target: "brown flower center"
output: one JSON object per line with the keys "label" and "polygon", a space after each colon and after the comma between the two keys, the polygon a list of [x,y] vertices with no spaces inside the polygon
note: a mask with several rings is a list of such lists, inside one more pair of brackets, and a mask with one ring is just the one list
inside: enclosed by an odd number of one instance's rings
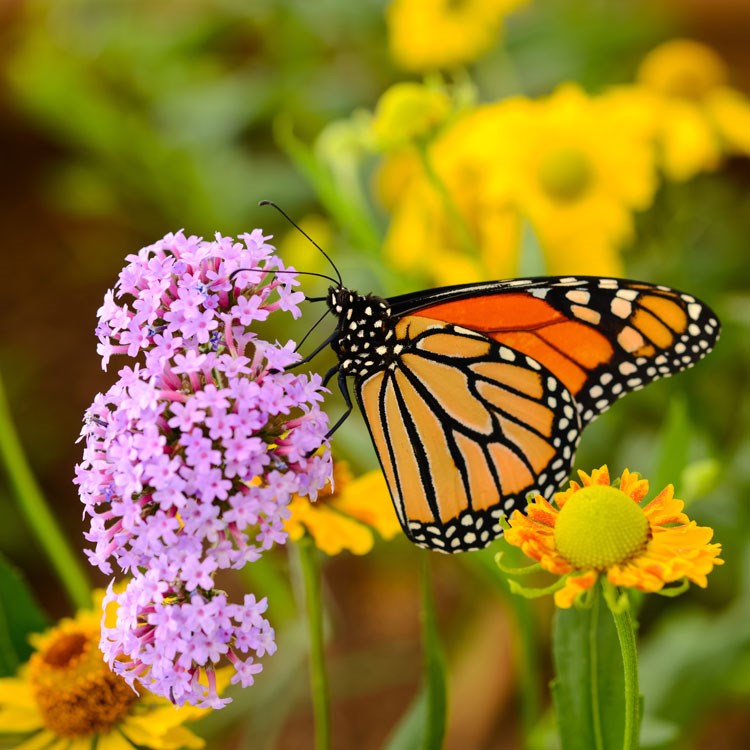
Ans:
{"label": "brown flower center", "polygon": [[333,465],[333,487],[330,480],[325,485],[318,494],[316,504],[330,503],[339,496],[343,489],[352,479],[352,475],[348,465],[345,461],[335,461]]}
{"label": "brown flower center", "polygon": [[127,713],[138,697],[123,679],[110,671],[98,648],[99,628],[89,628],[67,629],[63,626],[52,636],[52,640],[41,650],[31,657],[29,671],[30,682],[45,728],[62,737],[73,738],[108,732]]}

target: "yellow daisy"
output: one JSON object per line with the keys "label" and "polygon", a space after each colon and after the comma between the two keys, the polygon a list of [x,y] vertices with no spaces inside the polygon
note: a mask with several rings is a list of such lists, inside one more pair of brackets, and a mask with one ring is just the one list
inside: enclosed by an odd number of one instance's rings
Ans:
{"label": "yellow daisy", "polygon": [[406,70],[423,71],[456,67],[472,61],[484,54],[497,42],[504,18],[526,0],[418,0],[393,0],[387,10],[386,16],[391,54],[396,63]]}
{"label": "yellow daisy", "polygon": [[361,555],[370,551],[374,543],[373,528],[385,539],[394,538],[400,528],[382,472],[377,469],[354,479],[346,463],[336,460],[333,473],[333,489],[330,483],[319,493],[316,502],[311,502],[308,498],[294,497],[289,507],[292,514],[284,526],[291,539],[297,541],[306,533],[310,534],[319,549],[329,555],[335,555],[345,550]]}
{"label": "yellow daisy", "polygon": [[555,603],[562,608],[570,608],[580,594],[593,587],[600,575],[605,577],[614,586],[637,589],[644,592],[658,592],[668,583],[691,581],[702,587],[707,585],[707,576],[715,566],[724,563],[719,557],[722,545],[709,543],[713,535],[713,529],[698,526],[683,513],[684,502],[674,497],[673,485],[669,485],[643,507],[640,503],[648,493],[648,482],[625,469],[618,486],[611,486],[608,468],[604,466],[588,475],[579,470],[581,484],[571,480],[570,489],[556,494],[552,504],[538,494],[523,513],[515,511],[509,521],[510,528],[505,533],[506,540],[540,563],[545,570],[564,577],[555,595]]}
{"label": "yellow daisy", "polygon": [[750,101],[744,94],[728,86],[728,71],[722,59],[709,47],[690,39],[676,39],[662,44],[647,55],[642,62],[637,76],[641,86],[653,94],[654,126],[664,168],[667,175],[676,180],[688,179],[698,172],[717,168],[724,154],[750,155]]}
{"label": "yellow daisy", "polygon": [[619,276],[623,271],[619,251],[633,236],[633,213],[649,206],[656,188],[655,158],[647,124],[636,118],[623,118],[621,110],[610,106],[569,84],[545,99],[533,100],[520,97],[475,108],[444,130],[428,148],[433,171],[431,176],[413,153],[394,154],[384,165],[378,186],[385,205],[392,206],[393,215],[384,246],[385,255],[404,272],[428,269],[434,283],[454,283],[490,277],[510,277],[518,275],[522,221],[530,222],[541,245],[547,272],[554,274],[581,273]]}
{"label": "yellow daisy", "polygon": [[[131,750],[135,747],[157,750],[176,750],[180,748],[203,748],[206,742],[183,726],[184,722],[198,719],[209,711],[188,706],[175,708],[169,701],[142,690],[139,696],[105,664],[99,650],[101,606],[105,591],[99,590],[95,592],[92,610],[79,612],[74,618],[65,618],[49,631],[30,637],[35,650],[28,663],[22,666],[16,677],[0,679],[0,745],[4,735],[12,735],[17,744],[1,746],[24,750],[92,750]],[[225,669],[225,674],[216,673],[222,688],[228,684],[229,674]]]}
{"label": "yellow daisy", "polygon": [[653,152],[646,130],[637,123],[627,121],[596,97],[590,97],[574,84],[559,87],[550,97],[534,101],[522,99],[511,101],[507,106],[513,110],[508,126],[499,131],[506,146],[502,166],[495,171],[496,193],[506,194],[522,215],[530,221],[541,243],[549,273],[619,274],[622,269],[618,251],[633,237],[633,212],[649,207],[657,185]]}

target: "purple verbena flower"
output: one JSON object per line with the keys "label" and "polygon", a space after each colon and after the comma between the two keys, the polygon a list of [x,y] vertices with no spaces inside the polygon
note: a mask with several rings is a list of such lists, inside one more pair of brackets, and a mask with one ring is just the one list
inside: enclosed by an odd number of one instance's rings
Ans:
{"label": "purple verbena flower", "polygon": [[96,330],[105,370],[112,354],[142,357],[143,361],[121,368],[118,381],[104,394],[98,394],[87,411],[81,435],[86,445],[75,479],[90,525],[85,537],[93,546],[88,560],[106,574],[113,573],[113,563],[132,578],[122,594],[109,593],[107,600],[118,604],[116,626],[102,628],[102,650],[114,671],[176,702],[216,708],[228,702],[217,697],[215,667],[228,661],[235,669],[234,681],[248,686],[262,667],[254,659],[275,651],[274,632],[262,614],[268,604],[248,596],[243,605],[231,605],[213,583],[216,571],[256,561],[264,551],[287,540],[284,525],[292,495],[315,496],[331,476],[331,459],[324,447],[328,420],[320,408],[324,390],[319,376],[286,371],[299,359],[294,342],[270,343],[259,338],[251,326],[282,310],[298,317],[303,294],[294,291],[297,281],[292,269],[286,269],[259,229],[234,240],[217,234],[213,242],[173,233],[128,258],[114,290],[106,293]]}
{"label": "purple verbena flower", "polygon": [[116,593],[111,583],[102,606],[116,605],[116,624],[110,627],[103,616],[100,646],[106,662],[135,689],[137,682],[156,694],[166,697],[179,706],[188,703],[203,708],[221,708],[232,700],[219,698],[216,688],[216,669],[222,664],[232,665],[236,673],[231,680],[248,687],[262,667],[255,659],[274,652],[276,647],[273,629],[263,615],[267,605],[265,598],[258,602],[248,595],[242,605],[229,603],[224,592],[214,590],[188,593],[180,580],[168,585],[152,572],[132,578],[123,592]]}

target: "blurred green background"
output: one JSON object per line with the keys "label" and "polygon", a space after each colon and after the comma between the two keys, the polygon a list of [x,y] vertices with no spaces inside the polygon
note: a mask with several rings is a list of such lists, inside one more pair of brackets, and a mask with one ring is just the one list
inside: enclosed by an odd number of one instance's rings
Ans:
{"label": "blurred green background", "polygon": [[[82,447],[75,443],[85,407],[115,376],[101,371],[93,333],[97,308],[129,253],[180,227],[193,234],[233,234],[262,225],[299,265],[317,263],[274,211],[256,207],[259,199],[272,199],[305,224],[332,255],[350,287],[392,295],[418,279],[395,278],[352,225],[342,231],[319,180],[289,154],[290,135],[309,145],[328,123],[372,107],[389,84],[409,78],[388,57],[383,1],[240,0],[4,0],[0,6],[0,214],[3,237],[0,366],[17,428],[41,486],[76,549],[82,547],[80,507],[71,478]],[[750,747],[750,381],[750,160],[728,158],[718,171],[661,187],[650,210],[637,218],[637,240],[624,259],[628,276],[688,289],[712,305],[725,325],[717,350],[695,370],[632,395],[586,431],[575,465],[586,470],[607,462],[616,474],[626,465],[658,483],[672,481],[691,504],[691,517],[715,529],[727,564],[712,575],[709,587],[673,601],[649,599],[642,613],[642,682],[653,716],[681,726],[680,736],[651,746],[719,750]],[[750,5],[740,0],[622,2],[549,0],[529,4],[507,19],[504,42],[475,64],[471,73],[483,100],[547,93],[564,80],[578,81],[588,92],[632,80],[639,61],[655,44],[678,35],[708,43],[726,60],[735,88],[750,91]],[[421,679],[416,552],[401,538],[362,558],[339,556],[326,567],[335,748],[380,748],[410,702]],[[503,592],[470,561],[435,559],[437,602],[452,680],[448,748],[518,748],[517,647]],[[311,711],[303,672],[304,642],[291,620],[281,622],[280,650],[267,664],[258,685],[239,694],[233,706],[204,723],[214,747],[311,748]],[[18,513],[6,482],[0,482],[0,550],[24,571],[51,616],[68,612],[63,594]],[[355,416],[339,435],[340,450],[360,470],[376,463],[360,419]],[[542,675],[548,678],[549,601],[534,610]],[[381,242],[388,222],[385,212],[373,207],[373,223]],[[299,336],[316,318],[312,315],[277,336]]]}

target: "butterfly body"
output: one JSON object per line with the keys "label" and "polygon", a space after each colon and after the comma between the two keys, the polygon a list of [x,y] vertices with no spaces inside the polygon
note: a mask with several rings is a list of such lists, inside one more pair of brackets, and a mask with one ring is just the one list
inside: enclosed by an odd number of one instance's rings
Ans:
{"label": "butterfly body", "polygon": [[567,479],[583,427],[626,393],[691,366],[710,350],[718,335],[718,322],[709,308],[691,296],[662,286],[599,277],[543,277],[447,287],[385,299],[370,295],[363,296],[339,286],[329,289],[328,306],[339,321],[331,343],[338,358],[339,383],[346,394],[346,377],[353,377],[356,399],[367,424],[403,530],[418,545],[447,553],[482,548],[502,533],[500,518],[525,505],[530,492],[550,496]]}

